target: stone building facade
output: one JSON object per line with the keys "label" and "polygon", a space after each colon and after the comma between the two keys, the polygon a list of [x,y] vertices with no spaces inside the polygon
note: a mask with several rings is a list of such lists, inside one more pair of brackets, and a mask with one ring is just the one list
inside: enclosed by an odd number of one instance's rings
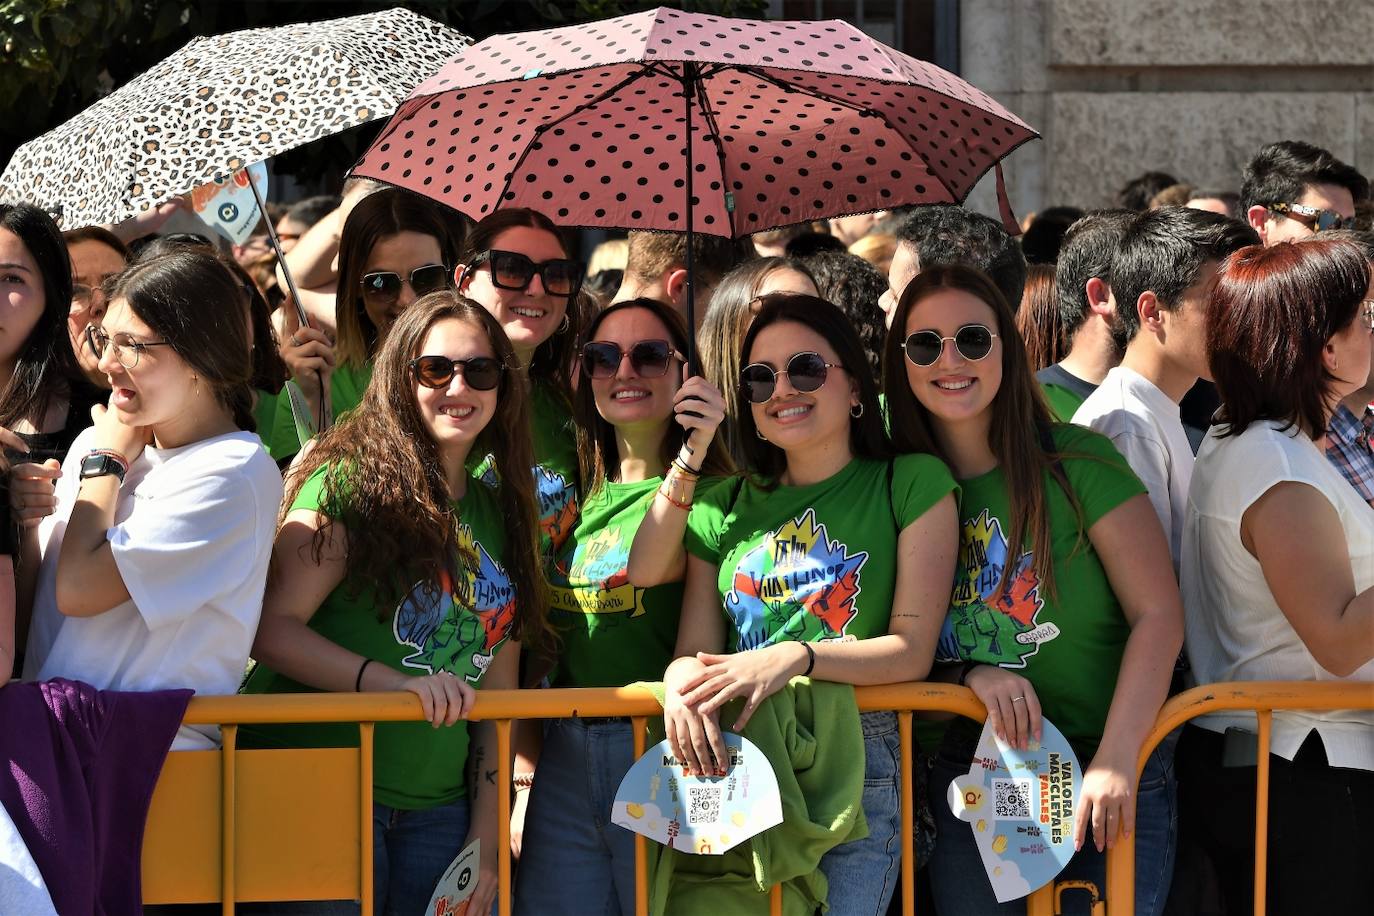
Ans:
{"label": "stone building facade", "polygon": [[[1374,0],[959,0],[958,73],[1020,115],[1044,136],[1011,154],[1006,165],[1008,188],[1017,215],[1057,204],[1104,206],[1128,179],[1148,169],[1164,170],[1193,185],[1238,190],[1242,167],[1260,146],[1279,139],[1300,139],[1322,146],[1368,175],[1374,175]],[[984,181],[968,204],[989,214],[997,212],[990,179]]]}

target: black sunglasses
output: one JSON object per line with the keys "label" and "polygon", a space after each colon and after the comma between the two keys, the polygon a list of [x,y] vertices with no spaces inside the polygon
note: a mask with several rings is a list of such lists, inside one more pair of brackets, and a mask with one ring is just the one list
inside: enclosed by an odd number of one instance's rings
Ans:
{"label": "black sunglasses", "polygon": [[537,263],[523,254],[492,249],[479,254],[470,262],[469,269],[485,262],[489,264],[493,286],[503,289],[525,291],[536,274],[540,276],[543,289],[548,295],[560,297],[572,297],[580,287],[584,271],[583,265],[571,259],[554,259]]}
{"label": "black sunglasses", "polygon": [[[829,368],[845,368],[837,364],[828,363],[816,352],[804,351],[795,354],[788,359],[784,371],[793,389],[801,393],[813,392],[822,387],[827,379]],[[770,366],[759,362],[745,366],[741,371],[740,388],[751,403],[760,404],[767,402],[774,394],[778,373]]]}
{"label": "black sunglasses", "polygon": [[1347,218],[1334,211],[1296,203],[1274,203],[1267,206],[1270,211],[1278,213],[1296,221],[1315,233],[1331,230],[1355,229],[1355,217]]}
{"label": "black sunglasses", "polygon": [[[403,277],[394,272],[380,271],[364,275],[361,280],[361,286],[364,299],[376,305],[389,306],[395,303],[399,298],[403,282]],[[443,289],[448,285],[449,271],[447,267],[441,264],[431,264],[415,268],[409,275],[409,284],[417,297]]]}
{"label": "black sunglasses", "polygon": [[624,359],[628,356],[632,368],[636,375],[642,378],[657,378],[665,375],[673,358],[681,356],[667,340],[645,340],[634,343],[628,350],[623,350],[619,344],[606,341],[595,341],[585,344],[582,349],[582,369],[589,378],[598,379],[612,378],[616,375]]}
{"label": "black sunglasses", "polygon": [[946,340],[951,340],[959,354],[968,361],[980,361],[990,353],[993,339],[998,336],[985,326],[978,324],[969,324],[959,328],[952,337],[943,337],[934,330],[923,330],[912,333],[905,339],[904,348],[907,359],[916,366],[931,366],[939,360]]}
{"label": "black sunglasses", "polygon": [[488,391],[496,388],[500,383],[505,366],[501,361],[491,357],[474,357],[456,360],[440,355],[425,355],[412,360],[408,364],[418,383],[426,388],[437,389],[448,387],[455,375],[461,373],[468,387],[480,391]]}

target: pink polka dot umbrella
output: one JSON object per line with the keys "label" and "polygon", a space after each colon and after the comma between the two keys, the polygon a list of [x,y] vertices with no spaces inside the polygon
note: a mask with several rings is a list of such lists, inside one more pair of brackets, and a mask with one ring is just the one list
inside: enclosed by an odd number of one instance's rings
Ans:
{"label": "pink polka dot umbrella", "polygon": [[[490,38],[461,51],[411,94],[352,172],[411,189],[478,219],[500,207],[532,207],[564,225],[699,232],[733,238],[789,224],[910,204],[961,203],[984,173],[1037,132],[981,91],[945,70],[897,52],[842,21],[756,21],[660,9],[587,24]],[[1005,223],[1016,225],[1000,182],[999,195]]]}

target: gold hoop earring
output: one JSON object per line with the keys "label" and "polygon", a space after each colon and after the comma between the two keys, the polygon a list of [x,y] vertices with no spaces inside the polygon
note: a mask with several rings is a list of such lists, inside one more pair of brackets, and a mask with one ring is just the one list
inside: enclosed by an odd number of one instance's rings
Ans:
{"label": "gold hoop earring", "polygon": [[761,431],[756,427],[755,431],[758,439],[766,442],[768,441]]}
{"label": "gold hoop earring", "polygon": [[851,407],[849,413],[852,419],[857,419],[863,416],[864,412],[864,406],[862,402]]}

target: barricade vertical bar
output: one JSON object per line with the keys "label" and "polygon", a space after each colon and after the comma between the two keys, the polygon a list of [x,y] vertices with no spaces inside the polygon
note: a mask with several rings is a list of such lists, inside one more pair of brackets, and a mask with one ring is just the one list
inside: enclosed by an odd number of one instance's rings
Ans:
{"label": "barricade vertical bar", "polygon": [[511,733],[512,719],[496,719],[494,723],[498,745],[497,787],[498,795],[498,842],[499,910],[500,916],[512,916],[511,886],[510,837],[510,825],[511,803],[510,798],[512,769],[511,754]]}
{"label": "barricade vertical bar", "polygon": [[[647,838],[636,832],[634,841],[635,845],[635,916],[648,916]],[[631,717],[634,759],[638,760],[645,753],[647,721],[645,717]]]}
{"label": "barricade vertical bar", "polygon": [[372,795],[373,791],[373,752],[375,732],[375,722],[360,722],[359,768],[360,774],[359,796],[360,800],[360,892],[361,916],[374,916],[374,868]]}
{"label": "barricade vertical bar", "polygon": [[1266,913],[1267,837],[1272,709],[1257,710],[1258,726],[1258,749],[1256,783],[1254,909],[1255,916],[1262,916]]}
{"label": "barricade vertical bar", "polygon": [[230,724],[222,726],[221,821],[221,858],[222,864],[221,881],[222,913],[226,916],[232,916],[235,912],[235,851],[236,818],[235,767],[237,734],[238,726]]}
{"label": "barricade vertical bar", "polygon": [[913,916],[915,904],[914,878],[915,870],[914,847],[914,815],[915,801],[914,796],[913,717],[911,712],[905,711],[898,714],[901,765],[902,769],[900,786],[901,798],[901,890],[902,898],[901,909],[903,916]]}

